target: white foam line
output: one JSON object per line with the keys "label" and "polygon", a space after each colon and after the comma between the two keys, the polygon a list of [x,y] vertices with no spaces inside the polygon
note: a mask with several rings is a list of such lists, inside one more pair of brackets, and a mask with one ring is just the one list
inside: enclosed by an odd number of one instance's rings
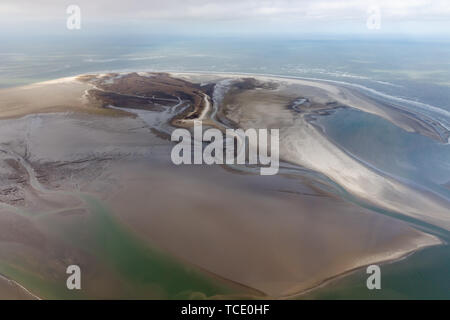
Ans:
{"label": "white foam line", "polygon": [[294,76],[289,76],[274,74],[244,73],[246,72],[238,73],[231,72],[195,71],[188,71],[178,72],[166,71],[176,74],[190,74],[188,73],[200,74],[202,73],[216,75],[232,75],[236,76],[245,75],[247,76],[250,75],[266,77],[274,77],[284,79],[294,79],[327,82],[339,84],[346,85],[358,88],[380,96],[385,98],[418,106],[419,107],[428,108],[434,112],[440,113],[445,116],[450,118],[450,112],[423,102],[415,101],[400,97],[393,96],[376,90],[359,84],[356,84],[343,81],[324,79],[308,77]]}

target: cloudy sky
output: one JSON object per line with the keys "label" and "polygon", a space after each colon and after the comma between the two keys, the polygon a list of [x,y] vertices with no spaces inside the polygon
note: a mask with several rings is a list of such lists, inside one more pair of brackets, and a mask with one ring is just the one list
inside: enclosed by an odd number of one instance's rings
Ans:
{"label": "cloudy sky", "polygon": [[[83,32],[112,28],[119,29],[137,29],[158,32],[164,30],[168,32],[219,33],[275,33],[279,32],[292,34],[313,33],[365,33],[370,32],[387,33],[436,34],[450,35],[450,0],[222,0],[127,0],[123,1],[103,0],[75,0],[71,1],[59,0],[0,0],[0,20],[1,32],[56,30],[65,26],[66,12],[68,5],[77,5],[81,8]],[[367,29],[367,20],[379,11],[380,16],[380,28]]]}

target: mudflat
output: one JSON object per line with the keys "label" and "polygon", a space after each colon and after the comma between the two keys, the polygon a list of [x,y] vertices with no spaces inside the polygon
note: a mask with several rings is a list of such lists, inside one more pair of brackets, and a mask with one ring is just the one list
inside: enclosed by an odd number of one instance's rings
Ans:
{"label": "mudflat", "polygon": [[[65,268],[70,264],[80,264],[86,279],[81,298],[116,298],[121,297],[152,298],[291,297],[315,287],[332,278],[369,264],[395,260],[422,248],[443,243],[438,237],[424,232],[405,222],[356,205],[332,191],[323,176],[374,204],[408,214],[431,223],[448,221],[439,213],[448,208],[448,203],[417,191],[416,203],[408,203],[406,196],[409,187],[376,174],[341,152],[309,120],[312,111],[321,112],[331,107],[329,97],[311,84],[301,90],[286,80],[217,75],[178,75],[142,73],[89,75],[3,90],[0,100],[0,229],[0,272],[40,298],[81,297],[65,289]],[[199,117],[215,128],[220,126],[282,128],[281,157],[297,170],[286,170],[275,176],[261,176],[230,166],[174,166],[170,159],[171,148],[170,133],[176,126],[187,127]],[[350,166],[357,174],[356,183],[348,183],[348,171],[335,169],[334,165]],[[376,194],[358,192],[368,180],[375,186]],[[292,108],[301,96],[309,100],[296,111]],[[17,289],[1,286],[10,295]]]}

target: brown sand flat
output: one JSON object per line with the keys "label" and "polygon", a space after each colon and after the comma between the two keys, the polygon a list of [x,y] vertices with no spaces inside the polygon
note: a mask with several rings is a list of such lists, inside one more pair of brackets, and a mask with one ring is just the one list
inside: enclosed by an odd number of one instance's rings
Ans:
{"label": "brown sand flat", "polygon": [[[320,284],[323,280],[364,265],[398,258],[421,247],[441,243],[438,239],[415,230],[403,223],[314,191],[282,177],[264,177],[233,174],[215,167],[190,169],[161,167],[157,169],[145,164],[120,167],[122,190],[113,195],[108,202],[123,222],[131,226],[151,243],[166,250],[186,261],[199,266],[220,276],[262,291],[271,296],[278,297],[290,295]],[[280,192],[278,188],[289,191],[294,193]],[[275,191],[269,186],[277,186]]]}
{"label": "brown sand flat", "polygon": [[[327,279],[364,265],[399,258],[422,247],[439,244],[439,239],[414,229],[405,223],[362,208],[311,187],[304,179],[281,176],[265,176],[243,175],[219,166],[173,166],[170,161],[171,143],[156,136],[140,117],[106,117],[104,112],[86,114],[54,114],[4,120],[0,129],[0,143],[7,153],[0,153],[0,176],[15,178],[18,189],[3,196],[24,198],[16,207],[38,212],[50,212],[41,219],[25,217],[7,207],[1,207],[0,229],[0,261],[15,264],[26,261],[31,269],[38,261],[41,268],[31,270],[48,280],[62,274],[67,263],[77,261],[87,269],[90,291],[94,297],[110,297],[125,287],[105,265],[79,248],[55,241],[59,229],[74,222],[84,221],[87,214],[79,203],[71,197],[53,191],[82,191],[104,201],[121,222],[149,244],[166,251],[178,259],[224,278],[259,290],[273,297],[284,297],[315,286]],[[88,110],[91,106],[82,100],[88,82],[60,81],[11,89],[0,96],[0,118],[6,118],[53,110]],[[295,124],[280,106],[292,100],[292,95],[274,94],[273,89],[253,88],[263,96],[252,95],[235,98],[234,103],[245,101],[246,108],[231,108],[227,116],[244,127],[249,124],[259,127]],[[32,170],[21,165],[10,166],[11,153],[17,154]],[[49,93],[49,98],[40,100],[32,95]],[[124,80],[123,88],[128,88],[128,80]],[[271,119],[269,123],[262,122],[261,118]],[[264,110],[258,109],[257,104],[264,106]],[[65,213],[56,210],[69,209]]]}
{"label": "brown sand flat", "polygon": [[0,277],[0,300],[35,300],[39,298],[35,296],[24,288],[18,284],[8,279],[1,276]]}
{"label": "brown sand flat", "polygon": [[79,112],[108,115],[112,116],[117,114],[117,111],[103,108],[88,101],[86,94],[88,90],[92,89],[92,85],[78,81],[74,78],[64,78],[58,80],[50,81],[14,88],[0,89],[0,119],[16,118],[35,113],[68,112]]}

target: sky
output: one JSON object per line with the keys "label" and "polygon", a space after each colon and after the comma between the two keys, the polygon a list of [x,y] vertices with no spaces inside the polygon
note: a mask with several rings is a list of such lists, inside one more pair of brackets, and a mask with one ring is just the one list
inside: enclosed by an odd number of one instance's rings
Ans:
{"label": "sky", "polygon": [[115,1],[111,0],[38,0],[0,0],[0,34],[29,33],[51,33],[66,32],[67,6],[76,5],[81,9],[81,33],[119,32],[156,33],[231,34],[312,34],[316,33],[331,34],[384,34],[437,35],[450,36],[450,0],[269,0],[138,0]]}

